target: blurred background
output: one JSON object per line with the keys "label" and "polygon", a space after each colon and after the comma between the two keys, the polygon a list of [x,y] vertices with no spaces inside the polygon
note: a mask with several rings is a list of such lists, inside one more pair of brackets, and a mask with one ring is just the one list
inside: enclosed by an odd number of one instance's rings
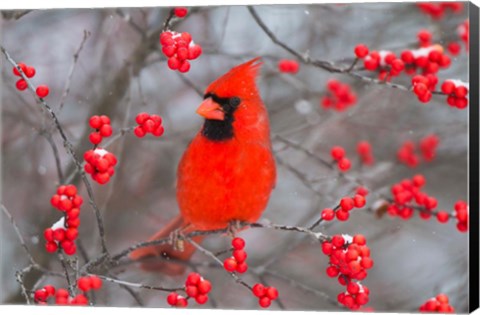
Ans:
{"label": "blurred background", "polygon": [[[281,136],[329,161],[331,146],[344,146],[353,163],[348,175],[364,182],[371,190],[368,205],[372,204],[379,194],[388,194],[391,184],[421,172],[428,179],[425,191],[438,199],[439,207],[450,212],[458,199],[467,200],[468,113],[446,105],[445,96],[436,96],[426,105],[419,102],[413,93],[364,82],[306,65],[295,75],[280,73],[276,67],[279,59],[292,57],[267,37],[244,6],[193,7],[187,18],[175,24],[174,31],[188,31],[204,51],[186,74],[170,71],[161,53],[157,38],[171,8],[117,9],[35,10],[20,17],[11,11],[3,11],[1,21],[1,43],[17,62],[23,62],[36,68],[35,84],[46,84],[51,88],[47,100],[57,114],[79,157],[90,148],[88,118],[97,113],[111,116],[113,130],[134,126],[134,118],[139,111],[158,114],[164,118],[165,134],[159,138],[150,136],[140,139],[129,132],[107,148],[119,158],[116,174],[106,186],[91,182],[105,222],[108,248],[114,253],[147,238],[178,213],[175,197],[176,167],[183,152],[203,122],[194,112],[202,99],[195,89],[204,90],[209,83],[232,67],[255,56],[263,56],[264,63],[259,80],[260,91],[269,112],[273,136]],[[414,311],[428,299],[439,293],[447,293],[456,312],[466,312],[468,297],[468,235],[457,231],[453,221],[446,224],[414,218],[406,221],[386,215],[381,217],[368,210],[354,210],[349,221],[323,224],[319,230],[329,234],[365,234],[375,263],[363,283],[371,289],[369,306],[378,311]],[[355,44],[364,43],[373,49],[399,52],[408,47],[417,47],[417,31],[428,28],[433,34],[435,43],[445,45],[457,38],[456,29],[468,16],[467,6],[459,13],[447,12],[443,19],[435,20],[423,13],[412,3],[379,3],[373,4],[266,6],[255,6],[257,13],[276,36],[300,52],[345,66],[353,61]],[[37,261],[49,268],[61,271],[57,259],[44,251],[43,230],[58,220],[60,214],[49,205],[58,183],[54,156],[45,131],[51,129],[51,121],[30,93],[16,91],[12,67],[1,57],[2,148],[2,202],[15,219]],[[261,229],[243,231],[240,235],[246,239],[251,271],[243,277],[249,283],[261,282],[276,286],[280,293],[280,303],[273,303],[271,309],[308,310],[339,310],[335,296],[344,290],[336,280],[325,276],[328,259],[310,239],[291,233]],[[278,171],[277,184],[263,217],[275,223],[304,226],[315,221],[323,207],[333,207],[357,185],[302,153],[274,139]],[[11,225],[2,214],[1,239],[1,304],[24,304],[14,273],[29,263]],[[198,266],[198,271],[214,284],[211,299],[203,308],[258,309],[257,301],[244,287],[235,284],[222,269]],[[441,138],[436,159],[412,169],[396,162],[396,150],[406,140],[418,141],[432,132]],[[357,95],[357,104],[342,113],[323,109],[319,104],[328,80],[333,78],[349,83]],[[127,281],[152,285],[176,286],[183,283],[185,276],[167,277],[142,271],[134,264],[111,270],[118,277]],[[95,216],[86,202],[81,213],[80,240],[90,258],[100,253]],[[97,305],[136,306],[136,301],[116,284],[105,283],[96,300]],[[451,67],[439,72],[439,79],[455,78],[468,82],[468,57],[462,45],[462,54],[452,59]],[[362,166],[356,154],[356,144],[361,140],[371,141],[376,162],[371,166]],[[58,149],[64,174],[68,177],[75,170],[58,134],[54,131],[52,138]],[[166,307],[165,292],[141,290],[139,294],[148,307]],[[54,284],[65,288],[64,280],[53,277],[40,278],[39,272],[33,272],[24,279],[26,286]],[[59,109],[72,64],[85,30],[91,34],[85,43],[70,81],[70,92]],[[203,244],[213,251],[228,248],[228,238],[213,235]],[[209,258],[197,252],[192,260],[200,265]],[[393,81],[408,86],[409,78],[402,76]],[[85,187],[74,177],[82,195],[86,199]],[[304,175],[301,180],[292,169]]]}

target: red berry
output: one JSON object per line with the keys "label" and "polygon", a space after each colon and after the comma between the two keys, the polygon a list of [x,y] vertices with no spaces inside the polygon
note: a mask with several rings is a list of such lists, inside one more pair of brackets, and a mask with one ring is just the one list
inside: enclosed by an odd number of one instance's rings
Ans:
{"label": "red berry", "polygon": [[102,286],[102,279],[97,276],[90,276],[90,280],[91,288],[95,290],[97,290],[101,288]]}
{"label": "red berry", "polygon": [[333,209],[327,208],[325,209],[323,209],[321,215],[322,219],[326,220],[327,221],[333,220],[335,216],[335,213]]}
{"label": "red berry", "polygon": [[339,272],[338,268],[334,266],[329,266],[328,268],[327,266],[326,272],[328,276],[333,278],[334,277],[338,276]]}
{"label": "red berry", "polygon": [[91,279],[88,277],[82,277],[78,279],[77,285],[79,289],[85,292],[89,291],[92,287]]}
{"label": "red berry", "polygon": [[349,219],[349,215],[350,215],[348,211],[345,211],[341,209],[339,210],[335,213],[335,214],[338,220],[341,221],[347,221]]}
{"label": "red berry", "polygon": [[355,207],[360,208],[366,205],[366,200],[364,196],[358,194],[354,196],[354,203]]}
{"label": "red berry", "polygon": [[437,215],[437,218],[440,223],[444,223],[448,222],[449,216],[449,214],[445,211],[438,211],[436,217]]}
{"label": "red berry", "polygon": [[55,294],[55,287],[51,285],[47,285],[42,288],[46,291],[48,296],[54,296]]}
{"label": "red berry", "polygon": [[27,82],[23,79],[19,79],[16,83],[16,88],[21,91],[26,90],[28,86]]}
{"label": "red berry", "polygon": [[192,285],[188,285],[185,290],[187,295],[191,297],[196,297],[198,294],[198,289],[197,287]]}
{"label": "red berry", "polygon": [[38,97],[43,98],[45,97],[49,94],[49,90],[48,86],[44,85],[39,85],[36,90],[36,93]]}
{"label": "red berry", "polygon": [[262,284],[258,283],[254,285],[252,289],[252,292],[255,296],[260,298],[264,296],[266,293],[265,287]]}
{"label": "red berry", "polygon": [[234,250],[233,252],[233,256],[239,264],[243,262],[247,259],[247,253],[243,250]]}
{"label": "red berry", "polygon": [[345,242],[344,238],[340,235],[336,235],[332,237],[332,244],[337,248],[342,247],[345,243]]}
{"label": "red berry", "polygon": [[361,59],[367,56],[369,52],[368,47],[366,45],[362,44],[358,44],[355,48],[354,50],[356,57]]}
{"label": "red berry", "polygon": [[178,68],[178,71],[182,73],[185,73],[189,71],[190,69],[190,65],[189,61],[185,60],[183,60],[180,64]]}
{"label": "red berry", "polygon": [[176,306],[178,298],[178,294],[175,292],[171,292],[167,297],[167,303],[172,306]]}
{"label": "red berry", "polygon": [[245,273],[248,269],[248,264],[246,262],[242,262],[237,264],[236,271],[239,273]]}
{"label": "red berry", "polygon": [[273,300],[277,299],[279,295],[278,290],[274,287],[269,287],[265,289],[267,290],[266,291],[265,295],[272,300]]}
{"label": "red berry", "polygon": [[198,289],[201,294],[206,294],[210,292],[212,287],[210,281],[206,280],[202,280],[197,286]]}
{"label": "red berry", "polygon": [[343,158],[338,161],[338,167],[342,172],[349,170],[351,166],[351,164],[350,160],[346,158]]}
{"label": "red berry", "polygon": [[270,299],[267,297],[263,297],[259,299],[259,305],[264,308],[266,308],[270,306],[271,304],[271,299]]}
{"label": "red berry", "polygon": [[361,234],[358,234],[354,236],[352,241],[353,243],[361,246],[366,244],[366,240],[365,236]]}
{"label": "red berry", "polygon": [[174,13],[176,17],[182,18],[186,16],[188,12],[187,8],[183,7],[177,7],[175,8],[174,9]]}
{"label": "red berry", "polygon": [[195,301],[199,304],[205,304],[208,300],[208,296],[204,294],[200,294],[195,297]]}
{"label": "red berry", "polygon": [[46,290],[42,289],[35,291],[34,296],[35,301],[40,302],[45,302],[48,297]]}
{"label": "red berry", "polygon": [[89,135],[89,140],[92,144],[97,145],[102,142],[102,135],[99,134],[101,133],[93,132]]}
{"label": "red berry", "polygon": [[53,253],[57,251],[58,250],[58,246],[56,242],[47,242],[45,246],[47,252],[49,253]]}
{"label": "red berry", "polygon": [[345,155],[345,151],[342,147],[338,146],[334,146],[331,150],[331,155],[334,160],[341,160]]}
{"label": "red berry", "polygon": [[201,279],[201,276],[197,273],[190,273],[187,278],[186,283],[187,285],[191,285],[195,286],[200,283]]}
{"label": "red berry", "polygon": [[340,207],[345,211],[350,211],[355,205],[355,203],[353,199],[349,197],[345,197],[341,199],[340,203]]}
{"label": "red berry", "polygon": [[35,76],[36,71],[34,67],[26,67],[25,72],[24,70],[25,75],[29,78],[31,78]]}
{"label": "red berry", "polygon": [[236,270],[237,266],[237,261],[232,257],[224,260],[224,268],[229,272],[234,272]]}
{"label": "red berry", "polygon": [[233,239],[231,243],[233,248],[239,250],[240,250],[244,249],[245,245],[245,243],[244,239],[237,237]]}
{"label": "red berry", "polygon": [[[25,73],[27,70],[27,66],[23,63],[18,63],[17,65],[22,71],[23,72]],[[19,76],[20,76],[20,72],[18,71],[17,67],[13,67],[13,71],[14,75]]]}

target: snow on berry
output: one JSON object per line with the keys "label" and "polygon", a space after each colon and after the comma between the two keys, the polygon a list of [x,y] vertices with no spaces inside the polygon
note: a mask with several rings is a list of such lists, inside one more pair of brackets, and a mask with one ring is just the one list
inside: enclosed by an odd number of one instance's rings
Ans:
{"label": "snow on berry", "polygon": [[52,253],[56,252],[61,247],[66,255],[72,255],[76,253],[76,246],[74,242],[78,237],[78,228],[80,224],[79,213],[80,215],[80,208],[83,202],[83,200],[81,196],[77,194],[77,188],[73,185],[62,185],[57,188],[56,194],[52,196],[50,201],[52,206],[62,212],[63,212],[64,216],[49,228],[45,229],[43,234],[46,242],[45,248],[47,252]]}
{"label": "snow on berry", "polygon": [[158,137],[162,136],[164,132],[164,128],[162,124],[162,118],[158,115],[141,112],[136,117],[136,121],[138,125],[134,130],[135,135],[140,138],[144,137],[146,134],[150,133],[154,136]]}
{"label": "snow on berry", "polygon": [[111,122],[109,117],[105,115],[93,115],[89,120],[89,124],[91,128],[96,130],[89,134],[89,138],[90,142],[96,146],[96,145],[100,144],[104,137],[108,137],[111,136],[113,131],[111,126]]}
{"label": "snow on berry", "polygon": [[350,107],[355,105],[357,101],[357,97],[355,93],[351,89],[349,85],[345,83],[341,83],[340,81],[332,79],[327,82],[327,94],[321,98],[321,104],[324,109],[333,109],[337,111],[343,111]]}
{"label": "snow on berry", "polygon": [[175,292],[171,292],[167,297],[167,303],[172,306],[175,307],[182,308],[188,306],[188,300],[183,296],[182,296]]}
{"label": "snow on berry", "polygon": [[189,60],[193,60],[199,57],[202,52],[201,46],[194,43],[190,34],[186,32],[178,33],[171,31],[166,31],[160,34],[160,43],[162,46],[162,53],[168,58],[167,65],[172,70],[177,70],[183,73],[188,72],[190,68],[190,64]]}
{"label": "snow on berry", "polygon": [[85,172],[91,175],[92,179],[102,185],[107,183],[114,174],[114,167],[117,163],[117,160],[114,154],[107,151],[107,150],[101,148],[97,148],[93,150],[88,150],[84,155],[84,159],[86,162],[85,167],[84,165]]}
{"label": "snow on berry", "polygon": [[295,74],[298,72],[299,68],[299,63],[295,60],[285,59],[281,59],[278,63],[278,68],[280,72],[284,73],[288,73]]}

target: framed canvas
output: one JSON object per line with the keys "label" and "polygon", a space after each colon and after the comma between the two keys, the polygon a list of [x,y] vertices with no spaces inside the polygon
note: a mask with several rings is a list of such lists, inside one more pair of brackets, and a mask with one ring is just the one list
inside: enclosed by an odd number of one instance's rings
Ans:
{"label": "framed canvas", "polygon": [[110,307],[135,308],[249,310],[417,313],[467,313],[479,307],[478,210],[479,7],[469,2],[401,2],[268,4],[220,3],[196,4],[171,3],[144,7],[132,2],[132,6],[84,8],[5,8],[0,11],[1,125],[1,305],[30,305],[32,312],[75,310]]}

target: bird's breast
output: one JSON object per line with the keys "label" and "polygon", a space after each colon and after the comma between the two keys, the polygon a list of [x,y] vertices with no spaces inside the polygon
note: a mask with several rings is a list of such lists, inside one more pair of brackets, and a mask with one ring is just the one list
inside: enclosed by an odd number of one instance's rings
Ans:
{"label": "bird's breast", "polygon": [[235,139],[222,142],[210,141],[201,136],[197,136],[188,147],[179,165],[177,185],[177,198],[181,212],[185,220],[193,224],[199,229],[213,229],[225,227],[230,220],[256,221],[266,207],[275,182],[276,175],[274,158],[268,141],[259,141],[241,142]]}

